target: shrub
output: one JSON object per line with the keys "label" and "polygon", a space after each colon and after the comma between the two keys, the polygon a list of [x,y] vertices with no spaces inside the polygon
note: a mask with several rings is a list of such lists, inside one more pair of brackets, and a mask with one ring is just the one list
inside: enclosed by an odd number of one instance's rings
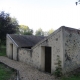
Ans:
{"label": "shrub", "polygon": [[62,75],[62,70],[60,57],[61,56],[57,56],[57,61],[56,66],[57,64],[56,69],[54,73],[56,77],[61,77]]}

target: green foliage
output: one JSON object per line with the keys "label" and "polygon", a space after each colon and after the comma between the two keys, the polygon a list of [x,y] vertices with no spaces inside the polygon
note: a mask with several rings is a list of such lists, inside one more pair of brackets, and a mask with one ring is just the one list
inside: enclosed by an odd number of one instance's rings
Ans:
{"label": "green foliage", "polygon": [[70,77],[62,77],[61,80],[80,80],[80,76],[76,77],[77,76],[72,76]]}
{"label": "green foliage", "polygon": [[13,70],[1,63],[0,64],[0,80],[9,80],[12,74],[14,73]]}
{"label": "green foliage", "polygon": [[62,69],[61,65],[60,56],[57,56],[57,61],[56,66],[57,64],[56,69],[54,73],[56,77],[61,77],[62,75]]}
{"label": "green foliage", "polygon": [[44,36],[44,33],[42,29],[40,28],[37,30],[36,31],[35,35],[40,36]]}
{"label": "green foliage", "polygon": [[29,26],[23,25],[19,25],[19,34],[26,35],[33,35],[33,30],[28,27]]}
{"label": "green foliage", "polygon": [[62,70],[61,65],[60,56],[57,56],[57,61],[56,66],[57,64],[56,69],[54,73],[56,77],[60,77],[60,80],[80,80],[80,72],[77,72],[77,69],[74,73],[74,71],[70,73],[68,73],[64,75],[62,75]]}
{"label": "green foliage", "polygon": [[6,56],[6,47],[5,46],[1,46],[0,51],[0,56]]}
{"label": "green foliage", "polygon": [[9,14],[4,12],[3,10],[1,13],[0,11],[0,45],[5,43],[6,38],[6,34],[11,34],[19,32],[18,31],[18,23],[16,19],[15,18],[11,18]]}
{"label": "green foliage", "polygon": [[40,27],[37,31],[36,29],[35,35],[40,36],[47,36],[54,32],[54,31],[55,30],[51,29],[48,31],[43,31]]}
{"label": "green foliage", "polygon": [[78,68],[74,70],[65,74],[66,75],[61,76],[61,80],[80,80],[80,68]]}
{"label": "green foliage", "polygon": [[48,32],[48,36],[49,35],[55,31],[52,29],[51,28]]}

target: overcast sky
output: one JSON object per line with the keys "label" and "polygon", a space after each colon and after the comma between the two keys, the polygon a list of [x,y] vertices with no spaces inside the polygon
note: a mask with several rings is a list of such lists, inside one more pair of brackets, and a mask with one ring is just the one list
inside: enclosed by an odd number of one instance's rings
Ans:
{"label": "overcast sky", "polygon": [[23,24],[28,26],[35,31],[36,30],[39,28],[41,28],[45,31],[46,31],[52,28],[55,30],[61,26],[65,25],[66,26],[75,28],[79,29],[80,27],[80,5],[76,6],[75,3],[75,2],[79,0],[0,0],[0,11],[4,11],[10,13],[11,16],[16,18],[18,20],[19,24]]}

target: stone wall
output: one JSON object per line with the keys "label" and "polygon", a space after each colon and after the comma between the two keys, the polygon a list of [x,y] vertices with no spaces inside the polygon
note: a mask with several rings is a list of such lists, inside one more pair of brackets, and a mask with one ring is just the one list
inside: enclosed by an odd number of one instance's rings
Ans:
{"label": "stone wall", "polygon": [[32,65],[32,51],[30,49],[24,48],[19,48],[18,51],[18,60],[27,64]]}
{"label": "stone wall", "polygon": [[[40,60],[41,56],[40,58],[41,51],[40,47],[36,47],[35,49],[31,50],[32,49],[23,48],[19,48],[18,51],[18,57],[19,61],[23,62],[30,65],[35,67],[36,68],[40,69]],[[39,53],[40,53],[40,54],[39,55]]]}
{"label": "stone wall", "polygon": [[41,63],[40,65],[41,57],[41,46],[40,45],[36,47],[37,48],[32,49],[32,58],[33,66],[39,69],[40,69]]}
{"label": "stone wall", "polygon": [[63,35],[64,33],[63,41],[64,45],[63,49],[64,47],[64,72],[67,72],[77,68],[80,67],[80,30],[70,28],[66,28],[65,26],[64,30]]}
{"label": "stone wall", "polygon": [[[54,33],[50,35],[46,41],[41,44],[43,46],[47,46],[51,47],[51,73],[53,73],[54,72],[57,65],[56,66],[57,60],[57,56],[60,56],[61,64],[63,69],[63,40],[62,27],[60,28],[54,32]],[[45,52],[45,54],[46,54],[46,53]],[[43,54],[42,55],[43,57]]]}
{"label": "stone wall", "polygon": [[60,56],[60,59],[62,63],[61,62],[63,68],[63,40],[62,27],[57,30],[52,34],[45,39],[43,40],[32,48],[33,49],[20,48],[18,52],[19,61],[21,61],[30,65],[34,66],[34,67],[39,69],[43,71],[45,71],[45,53],[46,55],[45,50],[46,45],[47,47],[51,47],[51,73],[53,73],[55,69],[55,68],[57,65],[56,66],[57,60],[57,55]]}

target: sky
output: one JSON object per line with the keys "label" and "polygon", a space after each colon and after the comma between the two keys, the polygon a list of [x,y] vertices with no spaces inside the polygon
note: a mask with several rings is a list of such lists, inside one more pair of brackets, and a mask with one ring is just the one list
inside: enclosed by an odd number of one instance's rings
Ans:
{"label": "sky", "polygon": [[11,17],[15,17],[17,19],[19,24],[21,25],[25,25],[29,26],[29,28],[34,30],[35,31],[40,28],[44,31],[47,31],[51,29],[55,30],[59,28],[61,26],[65,26],[74,28],[79,29],[80,29],[80,5],[76,6],[75,3],[75,2],[79,0],[0,0],[0,11],[5,11],[5,12],[10,14]]}

